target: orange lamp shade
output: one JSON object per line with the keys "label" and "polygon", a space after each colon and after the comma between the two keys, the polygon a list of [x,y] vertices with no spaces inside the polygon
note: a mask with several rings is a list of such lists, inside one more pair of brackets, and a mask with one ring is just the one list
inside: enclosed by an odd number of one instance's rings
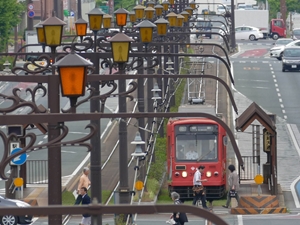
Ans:
{"label": "orange lamp shade", "polygon": [[89,22],[90,30],[95,31],[97,31],[101,29],[102,23],[103,15],[96,15],[90,14],[89,17]]}
{"label": "orange lamp shade", "polygon": [[156,17],[157,16],[161,16],[162,14],[163,8],[155,8]]}
{"label": "orange lamp shade", "polygon": [[156,24],[157,26],[157,34],[160,36],[165,36],[167,33],[167,23],[160,23]]}
{"label": "orange lamp shade", "polygon": [[77,67],[71,66],[73,67],[61,67],[59,68],[61,84],[62,94],[64,96],[70,97],[74,96],[83,96],[85,93],[85,77],[86,71],[85,67]]}
{"label": "orange lamp shade", "polygon": [[139,33],[140,31],[140,37],[142,42],[145,43],[150,43],[152,41],[153,31],[153,27],[141,27]]}
{"label": "orange lamp shade", "polygon": [[120,13],[116,14],[116,22],[118,26],[125,26],[127,22],[127,14],[125,13]]}
{"label": "orange lamp shade", "polygon": [[61,45],[62,29],[63,27],[59,25],[44,25],[45,42],[47,46],[57,46]]}
{"label": "orange lamp shade", "polygon": [[76,30],[76,34],[79,36],[84,36],[86,35],[87,27],[87,23],[77,23],[75,24]]}
{"label": "orange lamp shade", "polygon": [[129,54],[130,42],[113,42],[111,43],[112,47],[112,51],[113,57],[114,62],[121,63],[128,62],[129,56]]}
{"label": "orange lamp shade", "polygon": [[143,19],[144,15],[144,9],[140,8],[142,9],[135,9],[135,14],[137,19]]}
{"label": "orange lamp shade", "polygon": [[103,18],[103,28],[110,28],[111,26],[111,22],[112,18]]}
{"label": "orange lamp shade", "polygon": [[38,27],[40,28],[36,28],[37,32],[38,41],[40,44],[44,44],[45,42],[45,35],[43,27]]}

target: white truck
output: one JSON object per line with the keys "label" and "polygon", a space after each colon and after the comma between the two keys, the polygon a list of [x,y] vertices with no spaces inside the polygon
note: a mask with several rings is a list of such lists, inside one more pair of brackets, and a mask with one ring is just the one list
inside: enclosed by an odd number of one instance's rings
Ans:
{"label": "white truck", "polygon": [[269,11],[267,10],[235,10],[235,27],[242,26],[250,26],[254,27],[259,28],[264,35],[264,38],[270,37],[276,40],[281,37],[286,37],[286,27],[285,22],[281,19],[273,19],[269,20]]}

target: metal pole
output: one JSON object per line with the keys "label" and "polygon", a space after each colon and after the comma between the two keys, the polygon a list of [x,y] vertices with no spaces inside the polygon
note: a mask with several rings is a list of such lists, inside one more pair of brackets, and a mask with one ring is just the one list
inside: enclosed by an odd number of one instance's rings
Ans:
{"label": "metal pole", "polygon": [[77,4],[77,8],[78,14],[77,12],[78,15],[77,16],[78,20],[80,18],[82,18],[82,13],[81,0],[77,0],[78,2],[77,1],[78,6]]}
{"label": "metal pole", "polygon": [[[91,145],[94,147],[91,151],[90,163],[91,175],[91,196],[92,200],[97,200],[101,205],[102,201],[102,193],[101,170],[101,134],[100,136],[101,130],[101,120],[99,119],[97,120],[91,120],[91,124],[95,125],[98,129],[97,133],[91,138]],[[92,60],[95,68],[95,72],[99,75],[99,58],[96,52],[97,50],[96,42],[97,36],[97,32],[94,32],[94,52]],[[90,112],[100,112],[100,103],[98,99],[90,99]],[[100,94],[99,81],[91,82],[91,87],[94,88],[94,95],[99,96]],[[102,224],[102,214],[92,216],[92,225]]]}
{"label": "metal pole", "polygon": [[[29,18],[27,15],[27,30],[30,31],[34,30],[33,23],[33,18]],[[27,5],[31,4],[34,2],[31,0],[27,0]]]}
{"label": "metal pole", "polygon": [[[129,193],[128,176],[127,160],[128,156],[127,137],[127,127],[125,119],[121,119],[119,123],[119,174],[120,178],[119,192],[120,204],[122,204],[129,203],[130,199]],[[119,111],[120,113],[128,111],[127,110],[126,97],[119,95],[118,99],[119,107]],[[126,79],[119,80],[119,93],[124,93],[126,90],[126,81]],[[119,63],[119,76],[121,76],[125,74],[124,65],[123,63]]]}
{"label": "metal pole", "polygon": [[231,49],[234,50],[236,46],[235,31],[235,18],[234,11],[235,9],[234,4],[234,0],[231,0]]}
{"label": "metal pole", "polygon": [[[61,205],[62,201],[61,176],[61,146],[49,146],[48,151],[48,205]],[[58,79],[53,79],[55,75],[55,68],[52,68],[52,74],[49,78],[48,83],[48,107],[52,113],[60,113],[60,96]],[[48,142],[50,142],[56,138],[60,135],[60,131],[58,128],[58,123],[48,122]],[[52,215],[48,217],[49,225],[53,225],[62,224],[62,215]],[[53,61],[55,58],[55,52],[56,48],[51,46],[51,52]]]}

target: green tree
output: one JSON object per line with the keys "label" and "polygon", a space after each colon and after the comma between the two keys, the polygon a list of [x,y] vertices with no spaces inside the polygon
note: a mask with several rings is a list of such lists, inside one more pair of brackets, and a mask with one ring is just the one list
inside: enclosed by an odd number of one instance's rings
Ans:
{"label": "green tree", "polygon": [[0,52],[3,52],[6,48],[9,38],[12,32],[14,27],[20,22],[22,12],[24,12],[25,6],[23,3],[18,3],[17,0],[7,0],[3,1],[4,0],[0,1]]}
{"label": "green tree", "polygon": [[118,8],[123,8],[129,11],[131,11],[136,4],[136,0],[115,0],[114,2],[115,10],[120,9]]}

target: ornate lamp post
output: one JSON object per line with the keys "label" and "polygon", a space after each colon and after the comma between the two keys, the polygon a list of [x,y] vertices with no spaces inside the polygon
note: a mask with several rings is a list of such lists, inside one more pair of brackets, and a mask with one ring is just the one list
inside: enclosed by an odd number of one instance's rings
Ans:
{"label": "ornate lamp post", "polygon": [[83,20],[85,19],[80,18],[75,22],[76,34],[76,35],[80,37],[81,42],[83,41],[83,37],[86,36],[87,30],[87,25],[88,25],[87,21]]}
{"label": "ornate lamp post", "polygon": [[103,17],[103,28],[107,29],[111,27],[111,24],[112,16],[108,14],[105,14]]}
{"label": "ornate lamp post", "polygon": [[138,5],[134,7],[133,10],[135,11],[136,19],[140,20],[144,18],[144,11],[145,7],[140,5]]}
{"label": "ornate lamp post", "polygon": [[[120,180],[119,191],[120,203],[129,203],[130,197],[129,193],[128,175],[127,160],[123,160],[127,158],[128,147],[127,144],[127,128],[126,121],[120,119],[119,128],[119,170]],[[125,70],[124,63],[128,62],[129,56],[130,45],[133,39],[122,33],[119,33],[114,36],[108,40],[111,44],[112,53],[113,57],[113,61],[118,64],[119,68],[119,75],[121,76],[125,74]],[[127,111],[126,97],[123,96],[122,93],[126,92],[126,80],[122,79],[123,80],[119,80],[119,96],[118,100],[119,108],[119,112],[123,113]]]}
{"label": "ornate lamp post", "polygon": [[156,5],[154,6],[156,17],[161,17],[162,15],[162,14],[164,7],[161,5]]}
{"label": "ornate lamp post", "polygon": [[114,13],[116,17],[116,22],[117,24],[120,28],[120,32],[122,32],[123,28],[127,23],[127,16],[129,13],[128,11],[122,8],[120,9],[119,9],[116,11]]}
{"label": "ornate lamp post", "polygon": [[63,58],[53,65],[57,67],[60,78],[62,96],[65,96],[70,98],[71,109],[72,113],[76,113],[76,109],[75,107],[78,97],[83,96],[85,93],[86,82],[87,70],[88,66],[92,66],[93,64],[82,57],[76,54],[72,51],[71,53],[67,55]]}
{"label": "ornate lamp post", "polygon": [[[99,9],[98,8],[94,8],[88,13],[89,25],[91,31],[92,29],[94,36],[94,41],[96,41],[97,37],[97,32],[101,29],[103,17],[104,13]],[[96,52],[96,45],[94,45],[94,52]]]}
{"label": "ornate lamp post", "polygon": [[152,20],[153,18],[155,9],[151,7],[148,6],[144,11],[145,11],[145,16],[147,20]]}
{"label": "ornate lamp post", "polygon": [[42,45],[43,52],[45,52],[45,35],[43,27],[43,23],[41,20],[39,23],[35,25],[35,26],[37,33],[38,43]]}

